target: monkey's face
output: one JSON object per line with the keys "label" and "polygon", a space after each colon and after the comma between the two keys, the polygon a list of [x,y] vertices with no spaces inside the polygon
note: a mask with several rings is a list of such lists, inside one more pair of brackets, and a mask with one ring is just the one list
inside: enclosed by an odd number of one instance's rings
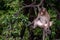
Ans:
{"label": "monkey's face", "polygon": [[43,15],[43,13],[42,11],[40,15]]}
{"label": "monkey's face", "polygon": [[40,15],[44,16],[45,15],[45,11],[42,11]]}
{"label": "monkey's face", "polygon": [[43,9],[42,8],[40,16],[41,15],[45,15],[46,11],[47,10]]}

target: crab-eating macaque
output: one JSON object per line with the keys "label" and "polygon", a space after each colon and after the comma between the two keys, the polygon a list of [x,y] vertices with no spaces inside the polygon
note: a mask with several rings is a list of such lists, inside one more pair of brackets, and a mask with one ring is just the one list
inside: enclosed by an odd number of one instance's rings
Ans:
{"label": "crab-eating macaque", "polygon": [[48,27],[52,25],[52,22],[50,22],[50,17],[46,9],[45,8],[41,8],[41,9],[38,13],[38,15],[36,19],[34,19],[34,21],[29,25],[33,24],[32,28],[35,29],[37,26],[44,29],[44,30],[48,30],[50,28]]}
{"label": "crab-eating macaque", "polygon": [[[41,27],[43,28],[43,40],[45,40],[46,37],[51,34],[51,30],[49,29],[53,22],[53,21],[50,21],[50,17],[46,9],[44,8],[41,9],[41,11],[38,13],[38,16],[40,21],[38,24],[40,23],[40,24],[42,24],[42,26],[39,26],[41,28]],[[41,22],[41,23],[40,22]]]}
{"label": "crab-eating macaque", "polygon": [[39,27],[43,29],[43,39],[45,39],[45,37],[49,36],[47,35],[51,33],[51,30],[48,28],[52,25],[53,21],[50,21],[50,17],[46,9],[45,8],[41,8],[41,9],[38,13],[38,14],[37,18],[33,20],[31,24],[27,25],[30,26],[34,29],[37,27]]}
{"label": "crab-eating macaque", "polygon": [[40,26],[39,27],[43,25],[46,26],[48,26],[48,23],[50,27],[52,23],[51,21],[50,23],[50,17],[46,9],[45,8],[41,8],[40,12],[38,14],[37,18],[33,20],[35,21],[31,22],[34,24],[34,29],[36,26]]}
{"label": "crab-eating macaque", "polygon": [[[52,22],[50,22],[50,17],[46,9],[45,8],[41,8],[41,10],[38,14],[39,19],[38,17],[38,19],[41,21],[37,23],[39,24],[39,23],[43,25],[39,26],[41,28],[43,28],[43,32],[44,31],[48,34],[52,33],[50,32],[52,31],[48,28],[52,25]],[[42,23],[40,23],[40,22],[41,22]]]}
{"label": "crab-eating macaque", "polygon": [[[54,22],[50,21],[50,17],[46,9],[45,8],[41,8],[41,9],[38,13],[38,15],[36,19],[34,19],[34,21],[28,26],[30,26],[34,29],[38,26],[39,27],[43,29],[43,40],[45,39],[46,36],[47,38],[48,34],[51,34],[51,30],[49,28],[52,24]],[[33,26],[30,25],[32,24]]]}

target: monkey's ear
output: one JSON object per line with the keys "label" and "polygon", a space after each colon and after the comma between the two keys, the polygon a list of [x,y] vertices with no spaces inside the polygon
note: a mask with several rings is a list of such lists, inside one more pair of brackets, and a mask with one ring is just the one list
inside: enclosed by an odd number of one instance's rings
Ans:
{"label": "monkey's ear", "polygon": [[50,26],[52,26],[53,22],[54,21],[50,21]]}

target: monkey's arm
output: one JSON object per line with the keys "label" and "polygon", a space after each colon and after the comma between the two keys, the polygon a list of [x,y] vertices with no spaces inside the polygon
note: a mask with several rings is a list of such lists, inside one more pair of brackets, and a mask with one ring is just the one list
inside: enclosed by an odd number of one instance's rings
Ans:
{"label": "monkey's arm", "polygon": [[31,26],[33,24],[38,20],[39,16],[38,14],[37,18],[36,18],[31,22],[26,26]]}
{"label": "monkey's arm", "polygon": [[26,26],[28,27],[34,24],[34,20],[33,22],[31,22]]}

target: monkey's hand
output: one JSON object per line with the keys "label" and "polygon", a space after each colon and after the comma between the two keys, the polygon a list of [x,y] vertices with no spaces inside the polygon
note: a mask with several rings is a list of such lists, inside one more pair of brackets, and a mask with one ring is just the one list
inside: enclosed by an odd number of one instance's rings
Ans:
{"label": "monkey's hand", "polygon": [[[48,22],[51,24],[49,26],[52,26],[53,22],[53,21]],[[49,24],[44,24],[44,26],[48,27],[48,25]]]}

